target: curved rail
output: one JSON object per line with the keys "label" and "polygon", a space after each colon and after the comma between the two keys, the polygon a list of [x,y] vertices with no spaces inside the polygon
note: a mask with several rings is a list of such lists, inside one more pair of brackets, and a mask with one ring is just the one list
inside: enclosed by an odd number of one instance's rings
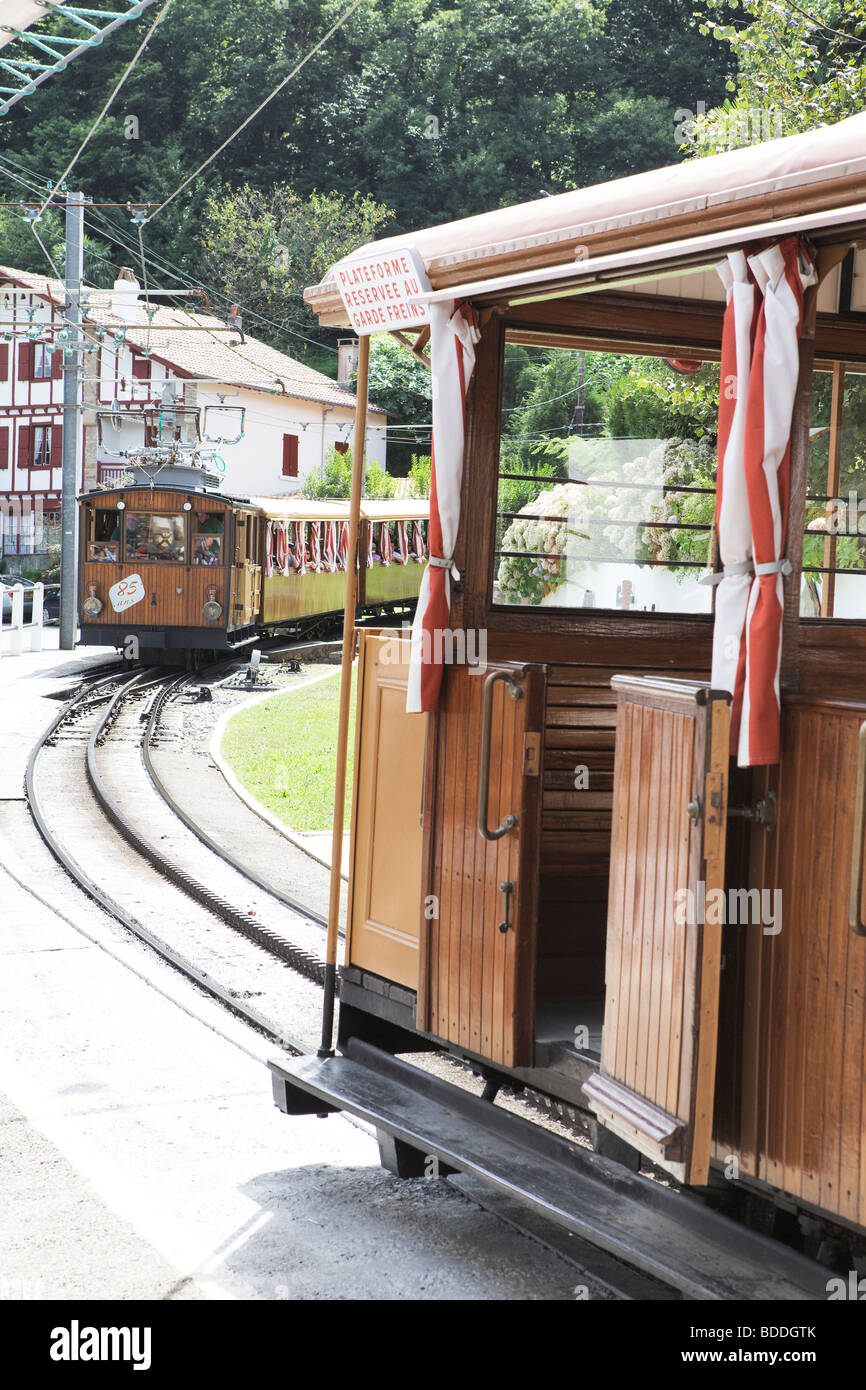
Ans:
{"label": "curved rail", "polygon": [[39,799],[36,784],[36,771],[40,755],[61,725],[94,691],[123,677],[127,673],[119,673],[89,683],[64,705],[31,750],[25,773],[25,788],[31,814],[42,838],[55,858],[87,895],[174,968],[251,1025],[289,1051],[299,1055],[308,1050],[306,1045],[275,1027],[273,1023],[247,1004],[240,1002],[231,992],[150,930],[100,887],[66,851],[54,835]]}
{"label": "curved rail", "polygon": [[[103,716],[94,727],[88,742],[86,764],[88,782],[105,815],[134,850],[145,858],[167,879],[222,920],[316,983],[322,984],[324,977],[324,963],[311,953],[259,922],[249,914],[238,909],[176,864],[146,839],[132,824],[108,791],[97,766],[96,751],[120,705],[132,688],[151,683],[143,680],[142,673],[135,676],[113,695]],[[218,848],[219,857],[226,858]]]}
{"label": "curved rail", "polygon": [[184,683],[185,675],[166,685],[157,695],[150,710],[141,745],[141,755],[144,766],[154,788],[176,816],[205,846],[218,855],[252,883],[288,907],[323,927],[327,927],[327,918],[276,887],[253,871],[199,826],[166,788],[153,764],[151,753],[152,739],[165,701]]}

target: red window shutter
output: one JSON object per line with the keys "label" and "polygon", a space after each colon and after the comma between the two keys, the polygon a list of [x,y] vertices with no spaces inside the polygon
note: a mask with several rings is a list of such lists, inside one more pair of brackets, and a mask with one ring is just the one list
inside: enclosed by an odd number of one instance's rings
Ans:
{"label": "red window shutter", "polygon": [[10,431],[8,426],[0,427],[0,470],[6,470],[9,466],[9,453]]}
{"label": "red window shutter", "polygon": [[20,426],[18,433],[18,464],[20,468],[28,469],[32,468],[33,450],[33,430],[31,426]]}
{"label": "red window shutter", "polygon": [[18,379],[21,381],[29,381],[33,379],[33,344],[29,342],[19,344],[18,363]]}
{"label": "red window shutter", "polygon": [[134,355],[132,361],[132,375],[134,379],[150,380],[151,376],[151,359],[142,356]]}
{"label": "red window shutter", "polygon": [[283,477],[298,477],[298,456],[299,436],[290,434],[283,434],[283,450],[282,473]]}
{"label": "red window shutter", "polygon": [[63,373],[63,368],[64,354],[62,348],[52,353],[51,360],[51,378],[55,380],[62,379]]}
{"label": "red window shutter", "polygon": [[51,464],[52,468],[58,468],[62,467],[62,443],[63,429],[62,425],[53,425],[51,433]]}
{"label": "red window shutter", "polygon": [[334,444],[334,448],[336,452],[342,455],[346,455],[349,450],[349,445],[348,441],[336,441]]}
{"label": "red window shutter", "polygon": [[0,379],[7,380],[9,375],[9,344],[2,344],[0,347]]}

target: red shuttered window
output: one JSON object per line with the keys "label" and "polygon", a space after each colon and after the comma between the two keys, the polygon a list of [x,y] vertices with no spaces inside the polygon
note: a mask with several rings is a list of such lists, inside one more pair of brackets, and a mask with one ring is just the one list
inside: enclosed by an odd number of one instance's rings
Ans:
{"label": "red shuttered window", "polygon": [[10,441],[10,430],[9,426],[4,426],[0,428],[0,471],[8,469],[9,465]]}
{"label": "red shuttered window", "polygon": [[299,436],[291,434],[283,434],[282,477],[298,477],[298,458]]}

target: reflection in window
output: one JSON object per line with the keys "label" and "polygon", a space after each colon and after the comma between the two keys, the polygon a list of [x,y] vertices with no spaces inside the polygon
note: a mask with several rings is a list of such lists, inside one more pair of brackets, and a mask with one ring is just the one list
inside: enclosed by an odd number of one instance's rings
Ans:
{"label": "reflection in window", "polygon": [[184,558],[184,515],[136,514],[127,513],[126,530],[126,561],[140,560],[182,562]]}
{"label": "reflection in window", "polygon": [[718,366],[690,363],[687,372],[658,359],[556,349],[536,349],[507,345],[493,597],[494,603],[675,612],[710,612],[712,590],[696,581],[710,565],[715,496]]}
{"label": "reflection in window", "polygon": [[192,540],[192,561],[194,565],[217,566],[223,563],[222,553],[224,538],[224,519],[222,515],[198,511],[195,515],[195,527]]}
{"label": "reflection in window", "polygon": [[114,509],[101,508],[93,511],[91,515],[87,559],[94,562],[110,562],[115,563],[119,560],[121,535],[120,524],[120,514]]}

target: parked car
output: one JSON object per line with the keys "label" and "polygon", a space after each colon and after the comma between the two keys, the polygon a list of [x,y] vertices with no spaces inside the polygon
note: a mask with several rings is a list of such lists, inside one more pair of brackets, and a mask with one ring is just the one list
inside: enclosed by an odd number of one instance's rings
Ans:
{"label": "parked car", "polygon": [[[24,591],[24,623],[30,622],[32,617],[33,591],[36,585],[33,580],[7,575],[0,579],[2,586],[2,617],[3,623],[11,622],[14,584],[20,583]],[[59,584],[44,586],[43,605],[43,618],[46,622],[59,620]]]}

